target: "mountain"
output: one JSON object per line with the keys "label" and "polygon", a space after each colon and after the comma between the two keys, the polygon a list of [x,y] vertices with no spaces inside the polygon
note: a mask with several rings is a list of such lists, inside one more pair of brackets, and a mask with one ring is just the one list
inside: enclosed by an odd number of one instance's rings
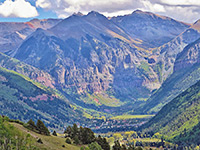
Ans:
{"label": "mountain", "polygon": [[115,17],[111,18],[111,22],[112,21],[118,25],[123,29],[130,34],[132,38],[136,38],[141,40],[142,42],[141,46],[144,47],[150,47],[152,48],[161,46],[166,43],[170,41],[180,34],[190,26],[191,25],[181,22],[177,21],[171,18],[154,14],[150,12],[144,12],[140,10],[136,10],[131,14],[128,15]]}
{"label": "mountain", "polygon": [[[54,115],[63,115],[67,111],[71,112],[75,109],[76,114],[71,119],[76,118],[81,124],[85,124],[85,118],[81,121],[81,116],[93,117],[101,119],[105,117],[111,117],[116,115],[133,114],[155,114],[166,104],[183,91],[199,80],[198,59],[197,54],[200,35],[199,30],[199,20],[191,25],[174,20],[170,18],[161,16],[148,12],[136,11],[129,15],[111,18],[108,18],[97,12],[93,11],[85,15],[79,13],[62,20],[55,20],[51,22],[50,20],[33,20],[26,24],[33,28],[32,32],[28,32],[27,36],[16,49],[10,53],[13,58],[0,53],[0,66],[10,70],[13,70],[49,88],[61,96],[56,105],[57,109]],[[61,100],[68,101],[62,105],[67,105],[65,109],[61,105]],[[45,107],[53,108],[51,104],[47,103]],[[188,55],[192,55],[191,60],[186,59]],[[63,121],[64,117],[58,118]],[[30,105],[37,105],[35,102]],[[43,111],[38,106],[39,111]],[[192,52],[188,52],[190,48]],[[182,58],[186,58],[182,62]],[[10,110],[9,114],[13,113]],[[157,41],[157,44],[153,42]]]}
{"label": "mountain", "polygon": [[188,45],[189,44],[194,42],[200,38],[200,30],[197,30],[193,24],[190,28],[186,29],[186,30],[171,41],[167,43],[160,47],[153,49],[155,52],[157,56],[157,62],[161,63],[163,66],[162,75],[163,81],[168,78],[171,73],[173,73],[174,62],[175,62],[177,55],[183,51],[184,47]]}
{"label": "mountain", "polygon": [[62,20],[58,19],[47,19],[41,20],[37,19],[33,19],[33,20],[23,23],[25,22],[1,22],[0,25],[0,40],[1,38],[0,47],[0,52],[6,53],[8,54],[12,54],[12,51],[16,50],[23,41],[28,36],[32,33],[38,28],[48,29],[55,25]]}
{"label": "mountain", "polygon": [[[57,24],[57,25],[47,30],[38,29],[24,41],[17,51],[14,57],[19,60],[50,73],[54,78],[59,88],[65,89],[65,91],[73,91],[69,94],[76,93],[84,95],[88,93],[93,94],[99,94],[104,97],[114,96],[122,101],[128,100],[133,102],[139,99],[144,99],[148,98],[152,90],[159,88],[160,84],[157,73],[153,70],[149,64],[148,59],[144,58],[149,52],[137,46],[138,42],[116,24],[97,12],[92,11],[86,15],[73,15]],[[93,100],[93,103],[99,104]],[[109,96],[108,93],[112,93]]]}
{"label": "mountain", "polygon": [[79,111],[74,112],[74,109],[67,99],[62,96],[58,91],[46,87],[39,83],[34,81],[27,77],[14,71],[8,70],[4,68],[0,67],[0,88],[1,86],[0,95],[0,101],[1,105],[0,106],[1,114],[8,116],[13,119],[18,119],[23,121],[27,121],[31,118],[34,120],[41,119],[45,122],[48,127],[57,128],[62,128],[66,125],[71,124],[74,122],[80,122],[80,119],[83,123],[84,121],[83,113]]}
{"label": "mountain", "polygon": [[114,37],[124,40],[130,43],[132,43],[135,41],[129,37],[130,36],[126,34],[124,30],[121,29],[121,28],[114,24],[110,21],[103,15],[97,12],[93,11],[92,11],[85,15],[75,14],[67,18],[55,26],[50,29],[51,33],[52,32],[58,37],[62,39],[67,39],[72,38],[76,39],[80,41],[83,36],[84,38],[87,34],[88,35],[98,40],[102,41],[109,40],[109,36],[110,38]]}
{"label": "mountain", "polygon": [[161,88],[156,91],[149,99],[147,103],[140,109],[146,113],[155,113],[159,111],[162,107],[173,99],[180,94],[180,93],[188,88],[195,83],[200,80],[200,74],[199,76],[200,66],[200,42],[200,38],[194,42],[191,43],[184,48],[182,52],[178,54],[174,64],[173,74],[162,84]]}
{"label": "mountain", "polygon": [[156,136],[163,137],[168,140],[172,141],[179,144],[179,145],[184,144],[190,145],[192,144],[199,145],[199,141],[200,142],[198,137],[200,132],[200,126],[199,128],[200,120],[200,108],[199,110],[200,104],[200,81],[197,82],[197,83],[186,90],[182,93],[180,94],[170,102],[163,107],[157,114],[155,117],[154,117],[148,122],[142,126],[143,131],[149,132],[153,132]]}
{"label": "mountain", "polygon": [[[115,112],[119,113],[120,108],[124,110],[129,106],[126,111],[134,111],[134,113],[149,112],[151,107],[158,109],[150,112],[156,112],[166,103],[160,104],[161,99],[152,101],[153,105],[149,105],[155,92],[159,92],[160,87],[165,85],[165,80],[168,79],[173,72],[174,64],[178,54],[182,52],[185,46],[200,38],[200,34],[198,30],[198,22],[192,25],[189,25],[169,18],[146,12],[136,11],[129,15],[109,19],[97,12],[93,11],[85,15],[80,14],[75,14],[63,20],[48,30],[38,29],[27,38],[15,52],[15,58],[30,65],[45,71],[52,77],[56,89],[69,96],[76,98],[76,101],[69,98],[70,101],[79,105],[86,107],[82,102],[86,103],[91,109],[90,104],[98,106],[105,112],[106,108],[105,106],[114,107]],[[154,37],[159,37],[162,42],[158,45],[165,44],[158,47],[148,48],[140,47],[141,45],[145,45],[142,41],[152,43],[152,39],[159,41]],[[133,35],[134,31],[127,30],[132,29],[138,30],[138,36]],[[130,28],[123,26],[122,22],[133,26]],[[145,31],[145,34],[139,34],[139,30]],[[159,36],[157,32],[151,34],[153,30],[159,31]],[[144,41],[143,37],[150,37]],[[147,31],[145,28],[152,29]],[[140,25],[143,21],[144,25]],[[190,83],[185,89],[191,85]],[[92,109],[97,109],[92,106]],[[170,100],[164,101],[169,102]],[[148,98],[149,100],[145,102]]]}

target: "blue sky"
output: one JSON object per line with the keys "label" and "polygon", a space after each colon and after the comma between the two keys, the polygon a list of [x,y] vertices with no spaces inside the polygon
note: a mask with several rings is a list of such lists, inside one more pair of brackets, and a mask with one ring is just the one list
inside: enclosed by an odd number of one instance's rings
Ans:
{"label": "blue sky", "polygon": [[91,10],[97,11],[107,16],[113,16],[129,14],[133,12],[134,10],[139,9],[144,11],[148,11],[162,15],[168,16],[178,20],[187,22],[191,23],[196,21],[196,20],[200,19],[200,0],[0,0],[0,22],[7,21],[7,22],[14,21],[14,22],[21,21],[28,21],[34,18],[44,19],[45,18],[65,18],[76,12],[81,12],[86,15]]}
{"label": "blue sky", "polygon": [[[38,13],[38,15],[36,16],[33,15],[33,17],[23,18],[25,17],[15,16],[6,16],[0,15],[0,22],[23,22],[30,21],[32,19],[36,18],[40,19],[53,18],[58,18],[57,14],[53,11],[49,10],[46,10],[42,8],[38,7],[36,7],[36,0],[27,0],[27,2],[28,2],[34,7],[35,7]],[[0,0],[1,3],[0,4],[2,4],[7,0]],[[14,1],[16,0],[11,0]]]}

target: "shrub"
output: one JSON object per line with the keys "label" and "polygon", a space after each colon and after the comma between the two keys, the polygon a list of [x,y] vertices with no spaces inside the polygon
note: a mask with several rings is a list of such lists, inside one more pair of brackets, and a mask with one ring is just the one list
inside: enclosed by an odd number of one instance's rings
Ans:
{"label": "shrub", "polygon": [[67,137],[65,141],[67,144],[71,144],[71,140],[68,138]]}
{"label": "shrub", "polygon": [[37,141],[38,143],[43,144],[42,139],[40,137]]}
{"label": "shrub", "polygon": [[55,130],[54,130],[52,134],[52,135],[57,136],[57,134]]}

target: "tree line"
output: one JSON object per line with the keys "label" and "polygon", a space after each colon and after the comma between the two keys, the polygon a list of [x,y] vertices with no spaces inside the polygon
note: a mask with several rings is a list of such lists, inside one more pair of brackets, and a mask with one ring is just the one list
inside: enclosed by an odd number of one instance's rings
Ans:
{"label": "tree line", "polygon": [[[78,145],[81,144],[87,145],[88,143],[92,148],[92,146],[96,146],[97,144],[101,146],[100,147],[104,150],[110,150],[110,146],[106,139],[107,138],[103,138],[99,135],[98,137],[95,137],[94,133],[91,129],[84,127],[77,127],[76,123],[75,125],[74,123],[73,126],[68,126],[64,132],[66,134],[66,138],[70,138],[70,140],[72,140],[74,144]],[[90,145],[91,144],[93,145]]]}

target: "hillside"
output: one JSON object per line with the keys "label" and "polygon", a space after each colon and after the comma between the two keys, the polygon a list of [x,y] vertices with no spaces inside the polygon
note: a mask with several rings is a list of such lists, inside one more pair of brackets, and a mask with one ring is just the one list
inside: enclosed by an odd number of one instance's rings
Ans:
{"label": "hillside", "polygon": [[0,104],[1,114],[6,115],[13,119],[19,119],[23,121],[27,121],[31,118],[34,120],[41,119],[45,122],[48,127],[57,128],[62,128],[66,125],[71,124],[74,122],[84,121],[83,113],[77,110],[75,113],[73,106],[68,102],[68,100],[61,95],[55,90],[46,87],[37,82],[33,81],[27,77],[13,71],[8,70],[0,67],[0,88],[1,86],[0,95]]}
{"label": "hillside", "polygon": [[48,73],[41,70],[32,66],[19,61],[20,60],[15,59],[0,52],[0,67],[2,67],[9,70],[12,70],[23,75],[28,77],[33,80],[42,84],[48,87],[55,88],[55,82],[51,75],[48,74]]}
{"label": "hillside", "polygon": [[159,137],[163,137],[168,140],[175,142],[179,144],[187,144],[185,145],[196,144],[196,145],[200,144],[199,141],[198,135],[200,131],[199,129],[200,115],[200,81],[197,82],[197,83],[186,90],[162,108],[155,117],[154,117],[140,128],[144,131],[154,133],[154,135]]}
{"label": "hillside", "polygon": [[[23,149],[38,150],[78,150],[81,148],[80,147],[69,144],[68,145],[65,141],[65,138],[54,136],[47,136],[36,133],[25,128],[21,125],[17,123],[12,123],[7,121],[1,117],[0,118],[0,134],[1,140],[4,139],[8,140],[8,142],[12,141],[12,144],[10,143],[5,144],[5,142],[2,146],[2,142],[0,145],[0,149],[6,149],[6,145],[9,150],[9,146],[10,146],[17,149],[18,148],[21,150]],[[41,139],[43,143],[42,144],[37,142],[39,138],[40,139]],[[65,147],[62,146],[64,145]]]}
{"label": "hillside", "polygon": [[173,99],[185,90],[200,80],[200,61],[199,63],[200,57],[200,39],[199,39],[185,47],[181,53],[179,53],[174,64],[173,74],[162,84],[161,88],[156,91],[148,100],[146,104],[143,106],[141,110],[146,113],[155,113],[159,111],[162,107]]}

